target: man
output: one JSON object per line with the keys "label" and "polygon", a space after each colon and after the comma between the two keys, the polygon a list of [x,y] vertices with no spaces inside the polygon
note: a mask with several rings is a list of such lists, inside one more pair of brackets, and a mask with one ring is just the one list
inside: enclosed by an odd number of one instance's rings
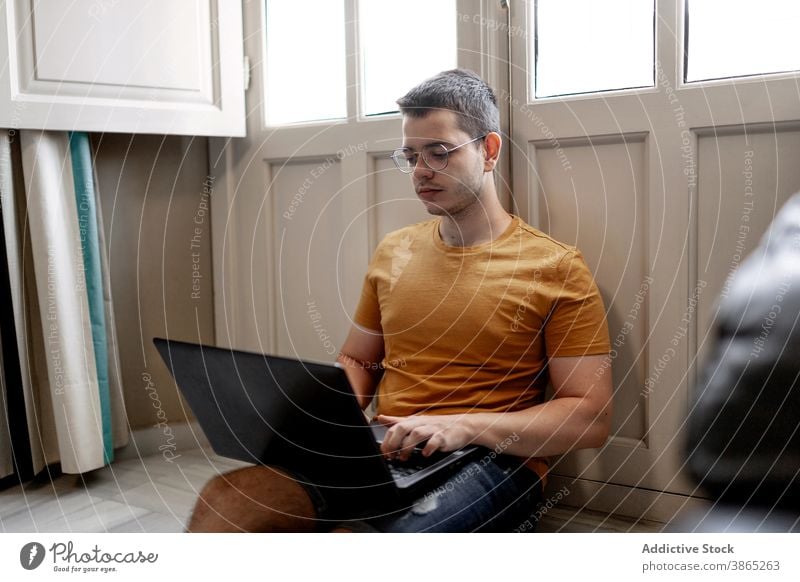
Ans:
{"label": "man", "polygon": [[[602,300],[579,251],[546,236],[505,211],[498,201],[493,174],[500,153],[499,116],[495,94],[476,74],[455,69],[426,80],[398,101],[403,117],[403,146],[392,155],[400,170],[410,174],[417,195],[434,219],[388,234],[376,250],[368,270],[353,325],[338,357],[363,408],[377,395],[377,419],[390,427],[381,448],[386,457],[406,460],[414,446],[425,442],[422,455],[455,450],[471,443],[494,451],[481,461],[464,466],[459,473],[406,509],[390,512],[375,511],[370,519],[343,522],[335,531],[510,531],[524,522],[539,501],[549,456],[580,448],[600,447],[608,437],[611,409],[608,332]],[[271,467],[252,467],[219,477],[204,488],[189,526],[190,531],[312,531],[321,529],[330,515],[344,516],[353,500],[322,495],[310,483]],[[551,400],[543,401],[548,378],[554,390]]]}

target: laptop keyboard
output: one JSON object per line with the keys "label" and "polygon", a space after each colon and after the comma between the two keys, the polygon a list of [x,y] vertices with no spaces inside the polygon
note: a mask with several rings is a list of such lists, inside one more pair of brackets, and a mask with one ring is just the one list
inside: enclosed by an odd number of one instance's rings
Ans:
{"label": "laptop keyboard", "polygon": [[389,463],[389,470],[393,478],[396,479],[407,477],[416,473],[427,466],[420,463],[410,463],[412,462],[401,463],[393,461]]}
{"label": "laptop keyboard", "polygon": [[394,460],[388,462],[389,471],[394,479],[407,477],[416,473],[428,467],[442,459],[448,456],[448,454],[439,453],[435,453],[429,457],[424,457],[420,452],[414,452],[405,462]]}

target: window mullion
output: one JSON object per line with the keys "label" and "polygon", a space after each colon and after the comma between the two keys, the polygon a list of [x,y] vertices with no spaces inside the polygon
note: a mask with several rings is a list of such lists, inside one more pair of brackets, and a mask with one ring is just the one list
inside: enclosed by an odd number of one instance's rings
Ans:
{"label": "window mullion", "polygon": [[357,0],[343,0],[345,4],[345,28],[346,64],[347,88],[347,116],[349,121],[356,121],[361,117],[360,106],[361,99],[360,94],[362,80],[360,72],[358,31],[358,17]]}

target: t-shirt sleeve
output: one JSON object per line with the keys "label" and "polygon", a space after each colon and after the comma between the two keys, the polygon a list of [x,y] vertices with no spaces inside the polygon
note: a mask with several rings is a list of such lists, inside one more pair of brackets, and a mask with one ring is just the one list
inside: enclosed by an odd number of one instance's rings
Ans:
{"label": "t-shirt sleeve", "polygon": [[369,265],[366,276],[364,278],[360,298],[353,319],[354,323],[363,328],[374,331],[382,331],[380,305],[377,292],[375,278],[372,276],[378,256],[378,250]]}
{"label": "t-shirt sleeve", "polygon": [[608,328],[603,301],[593,277],[580,252],[572,249],[559,261],[557,272],[561,285],[556,285],[556,295],[545,328],[545,342],[548,357],[578,356],[604,354],[610,351]]}

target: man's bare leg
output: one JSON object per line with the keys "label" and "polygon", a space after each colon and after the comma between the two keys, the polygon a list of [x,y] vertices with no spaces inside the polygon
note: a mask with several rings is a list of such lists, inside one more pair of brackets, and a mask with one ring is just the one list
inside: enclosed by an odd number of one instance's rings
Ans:
{"label": "man's bare leg", "polygon": [[205,485],[196,504],[187,529],[190,532],[314,532],[317,517],[311,498],[302,486],[286,474],[271,467],[254,465],[215,477]]}

